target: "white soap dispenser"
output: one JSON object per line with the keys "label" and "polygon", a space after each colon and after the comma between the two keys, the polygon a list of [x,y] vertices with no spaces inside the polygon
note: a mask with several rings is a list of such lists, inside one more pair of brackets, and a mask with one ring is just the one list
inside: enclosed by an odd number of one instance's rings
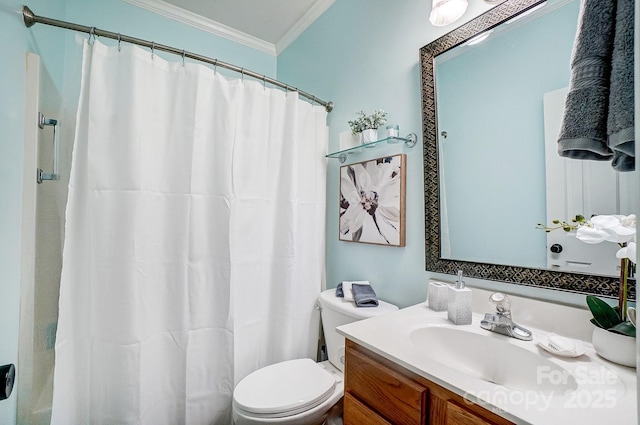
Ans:
{"label": "white soap dispenser", "polygon": [[472,323],[472,291],[465,286],[463,279],[463,270],[458,270],[458,278],[454,286],[450,286],[448,290],[448,319],[456,325],[468,325]]}

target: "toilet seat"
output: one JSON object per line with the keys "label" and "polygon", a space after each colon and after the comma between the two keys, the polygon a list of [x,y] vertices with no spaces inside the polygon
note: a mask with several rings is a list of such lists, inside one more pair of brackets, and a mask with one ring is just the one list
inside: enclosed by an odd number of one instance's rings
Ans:
{"label": "toilet seat", "polygon": [[260,369],[252,373],[239,382],[234,392],[234,400],[236,408],[254,417],[275,418],[290,416],[309,410],[323,403],[333,395],[337,384],[336,379],[321,366],[310,359],[296,359],[274,364]]}

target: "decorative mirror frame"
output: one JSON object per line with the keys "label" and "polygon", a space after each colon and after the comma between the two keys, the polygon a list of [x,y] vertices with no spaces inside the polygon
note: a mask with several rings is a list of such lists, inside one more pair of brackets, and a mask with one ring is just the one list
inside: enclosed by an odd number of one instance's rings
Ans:
{"label": "decorative mirror frame", "polygon": [[[434,60],[436,56],[467,41],[467,40],[541,4],[547,0],[508,0],[420,49],[423,135],[424,179],[425,221],[425,266],[427,271],[455,275],[458,270],[463,270],[466,276],[516,284],[610,297],[617,297],[619,292],[619,279],[614,277],[599,276],[577,273],[571,273],[532,268],[445,259],[441,258],[440,221],[440,187],[439,182],[437,122],[434,71]],[[629,300],[635,299],[635,279],[629,279]]]}

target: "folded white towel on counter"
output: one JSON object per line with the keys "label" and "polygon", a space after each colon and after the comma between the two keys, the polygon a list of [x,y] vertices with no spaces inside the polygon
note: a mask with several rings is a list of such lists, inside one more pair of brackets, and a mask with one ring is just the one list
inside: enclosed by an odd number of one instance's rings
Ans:
{"label": "folded white towel on counter", "polygon": [[369,281],[343,281],[342,284],[342,288],[344,296],[344,299],[348,301],[354,302],[354,298],[353,294],[352,287],[353,284],[357,284],[370,285]]}

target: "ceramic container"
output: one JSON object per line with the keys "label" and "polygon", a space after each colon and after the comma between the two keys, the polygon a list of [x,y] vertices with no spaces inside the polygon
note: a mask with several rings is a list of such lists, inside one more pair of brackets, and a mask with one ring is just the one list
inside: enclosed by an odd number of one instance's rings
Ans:
{"label": "ceramic container", "polygon": [[631,337],[614,333],[598,327],[593,329],[592,339],[592,343],[596,352],[602,357],[612,362],[625,366],[636,368],[636,339]]}
{"label": "ceramic container", "polygon": [[367,129],[362,131],[362,144],[366,144],[374,142],[378,140],[377,134],[377,130],[375,129]]}

